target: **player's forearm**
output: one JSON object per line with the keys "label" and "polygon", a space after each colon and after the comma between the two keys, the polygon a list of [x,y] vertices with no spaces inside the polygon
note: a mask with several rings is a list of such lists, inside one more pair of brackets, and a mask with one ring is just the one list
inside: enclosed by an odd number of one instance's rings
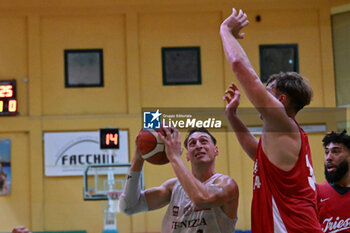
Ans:
{"label": "player's forearm", "polygon": [[234,132],[240,144],[244,150],[251,159],[254,159],[258,144],[258,142],[256,138],[251,134],[246,126],[239,117],[235,114],[231,114],[227,113],[227,117]]}
{"label": "player's forearm", "polygon": [[128,215],[132,215],[132,214],[148,210],[148,205],[143,191],[141,191],[141,172],[139,171],[129,171],[128,177],[127,177],[124,189],[122,194],[120,198],[120,208],[124,213]]}
{"label": "player's forearm", "polygon": [[243,62],[243,61],[249,65],[250,65],[250,63],[245,52],[237,40],[232,34],[230,30],[227,26],[223,25],[220,28],[220,34],[222,41],[224,51],[226,59],[231,66],[232,68],[238,62]]}
{"label": "player's forearm", "polygon": [[122,194],[120,198],[120,202],[119,207],[125,214],[130,215],[140,212],[148,210],[148,207],[144,192],[141,189],[141,171],[143,167],[144,161],[143,159],[135,155],[132,161],[130,169],[128,175],[126,179],[125,186]]}
{"label": "player's forearm", "polygon": [[232,34],[230,30],[227,26],[223,25],[222,25],[220,29],[220,33],[222,41],[224,51],[226,59],[230,65],[232,69],[236,74],[238,79],[242,79],[238,81],[242,82],[246,82],[250,81],[248,77],[241,77],[242,69],[247,70],[244,72],[251,72],[253,80],[254,80],[254,76],[258,77],[257,76],[244,50],[238,41]]}
{"label": "player's forearm", "polygon": [[264,86],[261,82],[259,78],[251,64],[245,52],[235,37],[231,34],[230,30],[226,25],[222,25],[220,29],[220,33],[222,41],[224,51],[226,59],[230,65],[237,78],[239,82],[242,86],[247,96],[254,106],[264,106],[265,98],[262,98],[262,94],[267,94]]}
{"label": "player's forearm", "polygon": [[142,158],[134,156],[134,157],[131,163],[130,170],[131,171],[141,171],[143,167],[144,161]]}
{"label": "player's forearm", "polygon": [[197,206],[199,206],[204,203],[209,201],[211,194],[206,186],[195,177],[185,165],[180,157],[174,157],[170,162],[178,179],[186,193],[194,204]]}

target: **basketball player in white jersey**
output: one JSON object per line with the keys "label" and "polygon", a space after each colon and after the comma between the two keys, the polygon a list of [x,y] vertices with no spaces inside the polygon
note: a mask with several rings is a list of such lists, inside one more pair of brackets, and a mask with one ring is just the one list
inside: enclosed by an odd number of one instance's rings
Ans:
{"label": "basketball player in white jersey", "polygon": [[216,144],[216,140],[205,128],[191,130],[184,143],[187,150],[186,158],[191,164],[191,172],[186,166],[181,158],[182,151],[180,133],[175,128],[172,135],[169,128],[164,128],[166,132],[166,137],[159,134],[165,145],[165,150],[171,166],[177,177],[166,181],[162,185],[141,191],[140,184],[140,173],[145,162],[136,151],[134,156],[123,194],[121,196],[120,207],[123,212],[129,215],[143,211],[148,211],[158,209],[168,205],[168,208],[162,222],[161,231],[163,233],[179,232],[184,233],[234,233],[235,226],[237,219],[238,195],[238,187],[235,181],[230,177],[226,175],[216,173],[215,168],[215,159],[219,153]]}

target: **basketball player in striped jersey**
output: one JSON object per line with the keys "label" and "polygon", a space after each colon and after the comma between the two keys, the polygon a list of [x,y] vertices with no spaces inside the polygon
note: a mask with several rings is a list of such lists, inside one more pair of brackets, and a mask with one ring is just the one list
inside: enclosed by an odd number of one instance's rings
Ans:
{"label": "basketball player in striped jersey", "polygon": [[325,176],[327,181],[317,185],[318,217],[322,226],[322,230],[326,233],[336,232],[343,233],[350,233],[350,173],[349,169],[350,161],[350,135],[347,135],[345,130],[340,133],[332,132],[326,135],[323,139],[323,145],[325,149]]}
{"label": "basketball player in striped jersey", "polygon": [[248,25],[247,15],[241,10],[237,12],[234,8],[232,14],[221,24],[220,33],[226,58],[249,100],[259,112],[263,123],[262,135],[259,141],[250,133],[238,116],[236,111],[240,101],[240,92],[235,84],[231,84],[224,97],[227,102],[226,115],[241,145],[250,158],[254,160],[253,195],[251,212],[252,216],[251,233],[322,233],[321,227],[318,221],[316,211],[316,189],[309,145],[307,136],[297,123],[295,117],[299,110],[310,102],[312,95],[312,90],[303,77],[296,73],[290,72],[273,75],[268,81],[265,87],[256,73],[243,49],[237,40],[245,36],[240,30]]}
{"label": "basketball player in striped jersey", "polygon": [[216,173],[215,168],[215,159],[219,153],[216,144],[216,140],[205,128],[195,129],[191,130],[185,140],[184,145],[187,150],[186,158],[191,164],[191,172],[186,166],[181,158],[182,151],[180,133],[175,128],[172,135],[169,128],[165,128],[166,136],[159,135],[164,143],[167,156],[174,171],[177,177],[166,181],[161,186],[147,189],[141,192],[140,183],[140,175],[144,162],[141,156],[136,151],[132,163],[127,181],[120,202],[121,211],[129,215],[143,211],[148,211],[158,209],[168,205],[168,207],[162,222],[161,231],[163,233],[234,233],[237,219],[238,195],[238,187],[235,181],[230,177],[226,175]]}

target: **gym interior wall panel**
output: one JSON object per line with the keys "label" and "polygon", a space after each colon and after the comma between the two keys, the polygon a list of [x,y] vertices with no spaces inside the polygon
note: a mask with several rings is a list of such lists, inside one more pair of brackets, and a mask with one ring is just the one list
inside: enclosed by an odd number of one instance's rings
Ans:
{"label": "gym interior wall panel", "polygon": [[238,218],[241,220],[237,222],[236,229],[247,230],[251,229],[250,223],[251,221],[251,205],[253,188],[253,169],[254,165],[253,161],[244,151],[238,142],[235,135],[233,131],[229,131],[227,136],[228,140],[227,144],[228,150],[228,159],[229,163],[230,175],[236,182],[239,188],[239,195]]}
{"label": "gym interior wall panel", "polygon": [[309,133],[308,135],[310,146],[313,164],[314,174],[315,172],[316,183],[320,183],[324,181],[325,181],[324,168],[325,155],[323,146],[322,141],[325,135],[325,133]]}
{"label": "gym interior wall panel", "polygon": [[332,16],[333,42],[334,55],[335,65],[335,77],[337,101],[337,105],[343,105],[350,106],[350,92],[349,94],[350,80],[349,74],[350,68],[349,69],[350,51],[349,45],[350,35],[350,11],[337,14]]}
{"label": "gym interior wall panel", "polygon": [[242,167],[241,172],[242,170],[241,177],[242,175],[241,183],[239,183],[240,191],[240,204],[239,208],[240,212],[239,212],[241,216],[244,216],[243,221],[237,227],[237,229],[243,229],[247,230],[251,229],[251,206],[253,194],[253,175],[254,161],[248,156],[247,155],[241,147],[239,147],[240,154],[236,155],[241,158]]}
{"label": "gym interior wall panel", "polygon": [[45,195],[44,200],[45,204],[44,208],[45,222],[44,230],[78,230],[83,228],[91,232],[102,232],[103,228],[103,210],[105,201],[83,201],[83,177],[45,177],[44,183],[45,189]]}
{"label": "gym interior wall panel", "polygon": [[[126,81],[125,48],[125,16],[121,14],[119,15],[75,15],[53,16],[45,16],[41,18],[41,35],[42,65],[43,113],[45,115],[80,115],[103,114],[127,113]],[[69,88],[65,88],[64,59],[64,49],[103,49],[104,79],[104,87]]]}
{"label": "gym interior wall panel", "polygon": [[215,162],[216,168],[216,172],[219,173],[227,175],[230,175],[230,171],[229,156],[233,156],[232,155],[228,153],[228,149],[227,144],[227,138],[225,134],[225,133],[224,129],[222,132],[211,132],[216,139],[217,140],[218,156],[216,156],[216,160]]}
{"label": "gym interior wall panel", "polygon": [[226,155],[228,170],[229,168],[229,172],[225,173],[233,178],[237,184],[239,189],[238,219],[240,219],[236,225],[236,229],[247,230],[245,229],[250,229],[250,210],[252,191],[252,175],[253,161],[249,159],[239,144],[233,131],[229,129],[226,135],[227,139],[225,141],[227,150],[226,154],[219,153],[222,155]]}
{"label": "gym interior wall panel", "polygon": [[[221,12],[197,12],[188,11],[184,12],[167,12],[143,13],[139,15],[140,61],[141,95],[141,106],[146,107],[154,106],[165,107],[214,107],[223,106],[222,98],[223,92],[223,53],[219,37],[219,29],[221,18]],[[161,47],[187,47],[190,46],[200,46],[201,62],[202,84],[198,85],[170,85],[164,86],[162,78],[162,66]]]}
{"label": "gym interior wall panel", "polygon": [[0,195],[0,232],[10,232],[13,226],[20,225],[25,225],[30,226],[31,221],[30,198],[31,194],[30,189],[30,160],[28,150],[29,146],[28,133],[0,133],[0,138],[7,138],[11,140],[11,174],[7,174],[9,179],[10,192],[9,195]]}
{"label": "gym interior wall panel", "polygon": [[17,90],[18,109],[19,115],[23,116],[27,115],[27,103],[28,91],[27,82],[25,82],[23,78],[27,77],[27,50],[26,21],[27,23],[26,17],[22,16],[4,16],[0,18],[0,34],[1,32],[0,41],[0,80],[16,80]]}
{"label": "gym interior wall panel", "polygon": [[348,0],[331,0],[333,1],[329,1],[329,3],[332,8],[331,7],[332,13],[335,12],[344,12],[344,10],[348,11],[350,8],[350,1]]}

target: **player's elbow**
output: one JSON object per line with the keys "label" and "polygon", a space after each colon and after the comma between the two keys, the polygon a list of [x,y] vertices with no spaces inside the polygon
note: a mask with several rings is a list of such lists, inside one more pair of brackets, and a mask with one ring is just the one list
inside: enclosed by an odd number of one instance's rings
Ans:
{"label": "player's elbow", "polygon": [[134,212],[129,209],[122,209],[122,211],[125,215],[130,216],[134,214]]}
{"label": "player's elbow", "polygon": [[192,199],[192,201],[194,205],[198,208],[200,208],[200,209],[209,207],[214,201],[212,196],[206,195],[200,195],[196,197]]}
{"label": "player's elbow", "polygon": [[121,198],[119,203],[119,207],[121,211],[125,214],[129,216],[133,214],[134,212],[133,213],[132,209],[125,200],[124,198]]}
{"label": "player's elbow", "polygon": [[244,63],[242,58],[235,56],[233,57],[232,58],[230,64],[233,71],[237,71],[238,70],[242,68],[240,67],[242,67]]}
{"label": "player's elbow", "polygon": [[122,199],[121,197],[119,204],[119,209],[125,214],[129,216],[130,216],[136,213],[140,212],[137,207],[137,203],[133,203],[131,204],[126,201],[123,197],[122,195]]}
{"label": "player's elbow", "polygon": [[119,203],[119,209],[125,214],[130,216],[136,213],[148,211],[148,205],[145,198],[143,194],[141,194],[139,199],[134,201],[128,200],[127,199],[125,196],[126,195],[121,195],[121,197]]}

